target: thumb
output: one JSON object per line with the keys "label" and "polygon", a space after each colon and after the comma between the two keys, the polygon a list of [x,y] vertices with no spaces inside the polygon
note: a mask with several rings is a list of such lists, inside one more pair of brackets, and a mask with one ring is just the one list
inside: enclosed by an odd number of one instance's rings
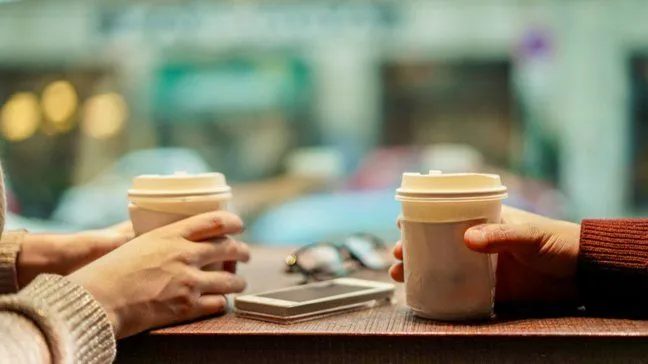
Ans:
{"label": "thumb", "polygon": [[533,253],[539,251],[544,241],[545,234],[536,225],[530,224],[485,224],[472,227],[467,230],[464,235],[464,240],[467,247],[474,251],[485,253],[496,253],[500,252],[519,253]]}

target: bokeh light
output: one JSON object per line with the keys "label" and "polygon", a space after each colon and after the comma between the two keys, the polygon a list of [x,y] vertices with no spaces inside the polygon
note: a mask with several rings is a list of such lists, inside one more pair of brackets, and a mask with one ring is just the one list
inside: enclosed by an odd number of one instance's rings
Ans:
{"label": "bokeh light", "polygon": [[84,133],[89,136],[98,139],[108,139],[118,134],[123,128],[128,115],[128,108],[126,103],[121,95],[114,93],[107,93],[94,96],[90,98],[85,102],[83,110],[83,118],[81,128]]}
{"label": "bokeh light", "polygon": [[5,139],[12,141],[20,141],[28,139],[36,132],[40,123],[40,112],[38,99],[35,93],[29,92],[19,92],[10,97],[0,112],[0,130]]}
{"label": "bokeh light", "polygon": [[41,106],[45,117],[48,122],[48,130],[59,132],[64,132],[69,130],[74,126],[72,117],[78,106],[78,100],[77,93],[74,87],[69,81],[60,80],[51,83],[44,89],[41,100]]}

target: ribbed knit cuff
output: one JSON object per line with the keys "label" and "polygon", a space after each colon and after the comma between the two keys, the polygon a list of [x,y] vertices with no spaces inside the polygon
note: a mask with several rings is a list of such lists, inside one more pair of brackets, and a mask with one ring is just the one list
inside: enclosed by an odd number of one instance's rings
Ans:
{"label": "ribbed knit cuff", "polygon": [[20,250],[26,231],[7,231],[2,233],[0,240],[0,294],[16,293],[18,289],[16,263],[18,254]]}
{"label": "ribbed knit cuff", "polygon": [[56,275],[40,275],[17,295],[18,307],[17,311],[32,319],[45,335],[55,363],[78,363],[99,364],[110,363],[114,360],[116,353],[116,342],[112,327],[105,312],[101,306],[84,288]]}
{"label": "ribbed knit cuff", "polygon": [[580,251],[578,266],[578,281],[582,302],[589,312],[619,316],[635,317],[648,315],[648,219],[620,219],[616,220],[583,220],[581,227]]}

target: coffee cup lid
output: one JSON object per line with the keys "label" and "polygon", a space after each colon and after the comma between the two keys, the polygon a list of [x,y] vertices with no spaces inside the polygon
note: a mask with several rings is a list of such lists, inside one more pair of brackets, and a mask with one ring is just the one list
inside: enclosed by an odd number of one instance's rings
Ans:
{"label": "coffee cup lid", "polygon": [[416,198],[459,198],[482,197],[505,198],[507,194],[507,188],[502,184],[500,176],[495,174],[467,173],[454,173],[444,174],[440,171],[432,170],[428,174],[412,173],[403,173],[401,186],[397,191],[397,198],[401,199],[409,197]]}
{"label": "coffee cup lid", "polygon": [[220,173],[186,174],[182,172],[178,172],[172,175],[141,175],[133,179],[132,188],[127,192],[132,196],[167,196],[190,195],[203,195],[210,194],[229,193],[232,189],[228,186],[224,175]]}

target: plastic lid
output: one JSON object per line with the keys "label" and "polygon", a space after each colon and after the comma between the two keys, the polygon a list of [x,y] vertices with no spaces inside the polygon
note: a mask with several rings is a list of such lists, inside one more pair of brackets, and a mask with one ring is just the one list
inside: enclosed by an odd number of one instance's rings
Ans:
{"label": "plastic lid", "polygon": [[188,174],[183,172],[178,172],[172,175],[142,175],[133,179],[132,188],[127,192],[132,196],[166,196],[189,195],[201,195],[208,194],[229,193],[232,189],[228,186],[224,175],[220,173]]}
{"label": "plastic lid", "polygon": [[404,173],[402,179],[401,187],[397,190],[397,197],[419,197],[423,198],[464,197],[506,197],[507,189],[502,183],[499,175],[491,174],[467,173],[458,173],[444,174],[440,171],[430,171],[429,174],[409,173]]}

